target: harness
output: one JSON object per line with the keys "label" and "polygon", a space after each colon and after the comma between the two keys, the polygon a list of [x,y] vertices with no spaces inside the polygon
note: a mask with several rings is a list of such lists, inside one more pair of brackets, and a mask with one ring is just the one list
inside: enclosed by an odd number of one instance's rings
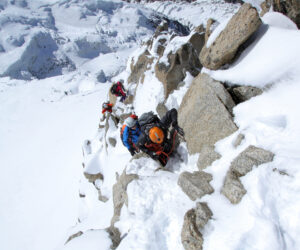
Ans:
{"label": "harness", "polygon": [[147,142],[144,146],[148,149],[148,150],[153,151],[158,155],[161,161],[165,164],[168,162],[170,156],[174,150],[175,145],[175,141],[177,133],[177,131],[175,130],[171,139],[172,146],[169,152],[164,152],[164,149],[161,144],[157,144],[152,142],[150,143]]}

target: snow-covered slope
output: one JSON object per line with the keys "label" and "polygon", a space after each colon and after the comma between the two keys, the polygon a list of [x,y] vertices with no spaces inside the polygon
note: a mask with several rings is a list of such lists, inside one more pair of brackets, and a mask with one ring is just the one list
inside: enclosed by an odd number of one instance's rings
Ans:
{"label": "snow-covered slope", "polygon": [[[111,243],[106,230],[113,215],[112,187],[116,180],[116,173],[120,176],[126,167],[127,174],[137,174],[141,177],[128,185],[128,206],[123,206],[119,222],[115,226],[121,231],[122,241],[117,249],[183,249],[180,239],[184,213],[196,205],[181,190],[177,184],[178,176],[184,171],[196,171],[197,155],[188,155],[186,145],[182,143],[179,150],[181,158],[171,159],[167,167],[168,171],[154,171],[158,166],[156,162],[143,158],[130,161],[130,155],[120,141],[118,128],[110,121],[110,129],[105,136],[116,139],[116,147],[105,146],[102,132],[97,133],[101,102],[106,100],[111,80],[128,77],[127,59],[132,55],[135,59],[140,53],[139,44],[153,34],[154,29],[149,21],[158,11],[193,28],[211,17],[221,22],[234,14],[238,7],[220,0],[209,1],[199,0],[192,4],[182,3],[156,2],[145,5],[153,10],[146,9],[142,6],[118,1],[85,1],[72,0],[54,1],[17,0],[0,2],[0,103],[0,154],[2,165],[0,180],[0,239],[3,249],[31,249],[89,249],[108,249]],[[201,201],[207,202],[213,213],[213,218],[202,233],[204,237],[204,249],[299,249],[299,175],[300,118],[298,114],[300,83],[299,66],[299,31],[283,16],[270,14],[263,18],[265,24],[256,40],[229,69],[216,71],[202,70],[217,79],[225,82],[264,87],[265,93],[239,105],[234,109],[235,121],[240,129],[215,145],[222,158],[205,170],[213,175],[214,194],[202,197]],[[231,161],[250,144],[262,147],[275,153],[274,161],[254,170],[241,180],[248,192],[239,205],[231,205],[220,192],[224,177]],[[138,114],[154,109],[161,98],[159,81],[153,76],[153,68],[146,72],[144,85],[140,85],[133,106]],[[178,107],[193,77],[187,73],[185,85],[171,95],[167,102],[168,108]],[[91,171],[100,169],[105,180],[90,184],[82,174],[82,160]],[[81,146],[86,138],[92,141],[92,154],[82,159]],[[234,148],[232,144],[240,131],[246,138],[239,147]],[[97,186],[109,201],[101,202],[98,198]],[[80,231],[85,233],[65,244],[69,236]],[[258,7],[261,1],[246,1],[254,3]]]}

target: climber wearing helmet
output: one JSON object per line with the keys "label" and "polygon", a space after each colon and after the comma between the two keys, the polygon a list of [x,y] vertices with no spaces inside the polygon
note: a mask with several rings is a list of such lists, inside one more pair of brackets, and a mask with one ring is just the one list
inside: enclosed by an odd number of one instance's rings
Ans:
{"label": "climber wearing helmet", "polygon": [[122,102],[126,99],[126,95],[124,91],[125,91],[124,87],[122,83],[122,80],[121,80],[116,83],[114,83],[110,89],[111,93],[116,96],[118,97],[122,96],[121,97],[120,101]]}
{"label": "climber wearing helmet", "polygon": [[[144,152],[148,154],[152,159],[157,160],[164,166],[167,164],[169,157],[173,152],[175,143],[175,138],[177,133],[184,137],[184,133],[183,129],[178,126],[177,117],[177,109],[170,109],[161,120],[152,112],[144,113],[138,120],[141,127],[142,132],[137,143],[138,147]],[[168,139],[168,130],[171,125],[173,126]]]}
{"label": "climber wearing helmet", "polygon": [[112,107],[113,107],[113,103],[112,105],[108,100],[106,103],[105,101],[102,105],[102,118],[100,120],[101,122],[105,120],[106,116],[106,114],[107,112],[111,114],[113,112]]}
{"label": "climber wearing helmet", "polygon": [[102,114],[104,114],[106,112],[112,113],[112,110],[113,104],[112,104],[108,101],[109,102],[104,102],[102,105]]}
{"label": "climber wearing helmet", "polygon": [[124,124],[121,129],[121,138],[123,143],[127,148],[128,149],[132,156],[137,152],[139,151],[136,145],[137,142],[140,134],[141,134],[141,130],[138,122],[138,118],[137,116],[133,114],[125,120]]}

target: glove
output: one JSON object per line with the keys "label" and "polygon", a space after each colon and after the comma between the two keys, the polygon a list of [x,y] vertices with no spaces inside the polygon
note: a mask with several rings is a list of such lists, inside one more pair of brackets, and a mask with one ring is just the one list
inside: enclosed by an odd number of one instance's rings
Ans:
{"label": "glove", "polygon": [[150,157],[155,160],[158,160],[159,159],[159,155],[158,155],[154,152],[149,152]]}
{"label": "glove", "polygon": [[130,148],[129,151],[132,156],[136,155],[134,154],[136,153],[134,148]]}
{"label": "glove", "polygon": [[178,126],[178,124],[174,125],[176,126],[173,126],[176,131],[177,131],[179,135],[184,136],[184,132],[182,128]]}

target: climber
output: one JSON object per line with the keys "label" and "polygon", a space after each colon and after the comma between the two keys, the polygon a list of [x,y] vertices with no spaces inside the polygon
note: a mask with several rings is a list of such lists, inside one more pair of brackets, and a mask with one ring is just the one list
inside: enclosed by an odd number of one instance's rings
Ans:
{"label": "climber", "polygon": [[108,100],[106,103],[105,101],[102,105],[102,117],[100,121],[104,121],[106,117],[106,114],[107,112],[111,114],[113,110],[112,111],[113,104],[111,104]]}
{"label": "climber", "polygon": [[102,105],[102,114],[104,114],[106,112],[112,113],[112,110],[113,104],[112,104],[108,101],[109,102],[104,102]]}
{"label": "climber", "polygon": [[136,145],[136,144],[141,133],[141,131],[140,126],[138,122],[138,117],[135,115],[133,114],[125,120],[124,124],[121,129],[121,139],[123,143],[127,148],[131,154],[132,156],[136,153],[140,151],[139,150]]}
{"label": "climber", "polygon": [[[161,120],[151,111],[143,114],[138,121],[140,125],[142,132],[138,140],[137,144],[138,148],[149,155],[152,159],[157,160],[164,166],[166,165],[169,159],[169,156],[173,153],[175,144],[175,140],[177,133],[182,136],[184,136],[184,130],[178,126],[177,117],[177,110],[173,108],[174,109],[169,110]],[[168,139],[168,129],[172,124],[172,130]]]}
{"label": "climber", "polygon": [[122,83],[122,80],[118,81],[118,82],[113,84],[110,90],[112,94],[118,97],[120,97],[121,95],[121,97],[120,101],[123,102],[126,98],[126,93],[123,91],[125,91],[124,87]]}

